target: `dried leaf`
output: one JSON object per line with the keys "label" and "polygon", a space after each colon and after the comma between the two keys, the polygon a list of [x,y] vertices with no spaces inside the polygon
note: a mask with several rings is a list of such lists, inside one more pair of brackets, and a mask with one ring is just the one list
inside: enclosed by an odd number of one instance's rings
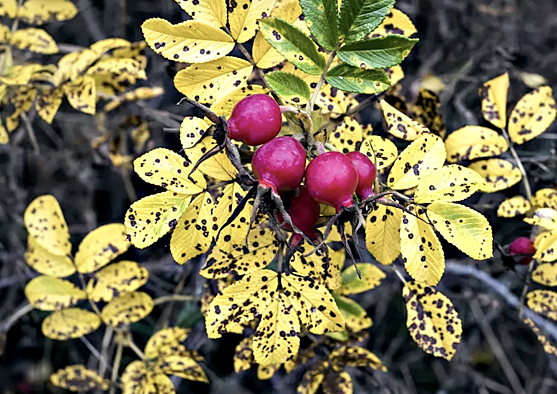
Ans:
{"label": "dried leaf", "polygon": [[71,106],[77,110],[87,114],[94,115],[96,111],[96,91],[95,80],[90,76],[83,76],[85,77],[80,77],[71,82],[64,84],[63,89]]}
{"label": "dried leaf", "polygon": [[540,314],[545,317],[552,320],[557,320],[557,293],[549,290],[534,290],[527,293],[526,298],[526,302],[527,306],[535,312]]}

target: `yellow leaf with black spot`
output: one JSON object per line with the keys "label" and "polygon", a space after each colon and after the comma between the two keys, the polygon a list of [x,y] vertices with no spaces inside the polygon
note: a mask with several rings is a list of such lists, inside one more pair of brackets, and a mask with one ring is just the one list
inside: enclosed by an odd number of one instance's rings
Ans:
{"label": "yellow leaf with black spot", "polygon": [[550,230],[552,231],[543,232],[538,235],[535,241],[536,252],[533,257],[541,261],[546,262],[552,262],[557,260],[557,230]]}
{"label": "yellow leaf with black spot", "polygon": [[92,231],[86,236],[80,244],[74,260],[79,273],[91,273],[105,266],[115,258],[128,250],[131,245],[127,238],[125,225],[117,222],[111,224],[103,225]]}
{"label": "yellow leaf with black spot", "polygon": [[[237,170],[232,163],[225,152],[222,151],[201,163],[197,170],[206,175],[220,181],[227,181],[234,180],[237,174]],[[188,160],[192,163],[197,163],[204,154],[210,150],[216,147],[216,141],[211,138],[206,138],[197,143],[194,147],[186,150],[185,154]]]}
{"label": "yellow leaf with black spot", "polygon": [[346,253],[344,248],[337,250],[328,247],[328,253],[318,251],[304,258],[304,254],[308,253],[313,249],[313,245],[308,248],[308,243],[302,243],[294,254],[290,263],[291,267],[295,270],[297,274],[314,278],[319,278],[326,286],[329,290],[337,290],[342,284],[341,271],[346,258]]}
{"label": "yellow leaf with black spot", "polygon": [[79,77],[73,81],[63,85],[63,89],[70,104],[73,108],[87,114],[94,115],[96,111],[96,89],[95,80],[90,76],[85,76],[83,77]]}
{"label": "yellow leaf with black spot", "polygon": [[[349,332],[359,332],[372,326],[372,321],[367,314],[364,308],[361,307],[358,303],[351,299],[340,295],[335,292],[333,296],[338,307],[344,317],[346,325],[346,330]],[[334,338],[337,333],[330,334],[330,336]]]}
{"label": "yellow leaf with black spot", "polygon": [[533,225],[538,226],[546,230],[557,230],[557,211],[553,209],[549,208],[540,208],[535,211],[534,215],[530,218],[523,218],[524,222]]}
{"label": "yellow leaf with black spot", "polygon": [[350,117],[345,117],[335,130],[330,133],[329,142],[333,144],[338,150],[345,154],[357,150],[357,145],[363,140],[363,127],[354,119]]}
{"label": "yellow leaf with black spot", "polygon": [[204,0],[200,1],[194,0],[176,0],[179,6],[196,21],[204,22],[210,25],[218,27],[226,27],[227,21],[227,8],[225,0]]}
{"label": "yellow leaf with black spot", "polygon": [[96,389],[104,391],[109,390],[109,381],[105,379],[95,371],[87,368],[83,365],[70,365],[57,371],[50,376],[50,380],[53,385],[59,387],[72,391],[79,392],[94,390]]}
{"label": "yellow leaf with black spot", "polygon": [[545,352],[552,355],[557,356],[557,349],[548,339],[534,323],[531,319],[523,319],[524,323],[530,327],[535,334],[538,340],[542,345]]}
{"label": "yellow leaf with black spot", "polygon": [[346,366],[353,367],[368,367],[375,370],[387,371],[387,369],[376,355],[363,347],[355,346],[343,346],[336,349],[330,354],[329,358],[334,366],[345,368]]}
{"label": "yellow leaf with black spot", "polygon": [[322,384],[323,394],[353,394],[353,386],[351,378],[347,371],[343,371],[338,372],[334,370],[327,372]]}
{"label": "yellow leaf with black spot", "polygon": [[350,109],[355,107],[358,105],[358,101],[350,94],[337,89],[328,84],[324,84],[316,100],[316,104],[321,107],[323,114],[333,114],[338,115],[346,113]]}
{"label": "yellow leaf with black spot", "polygon": [[104,301],[107,302],[120,295],[133,292],[146,283],[148,279],[148,271],[137,263],[132,261],[120,261],[98,271],[93,278],[88,281],[87,288],[87,293],[89,298],[96,302]]}
{"label": "yellow leaf with black spot", "polygon": [[101,324],[101,319],[97,314],[80,308],[67,308],[53,313],[46,317],[42,324],[42,332],[47,338],[64,341],[70,339],[82,337],[96,330]]}
{"label": "yellow leaf with black spot", "polygon": [[15,18],[16,16],[18,7],[17,0],[0,0],[0,16],[4,16],[5,15],[9,17],[10,18]]}
{"label": "yellow leaf with black spot", "polygon": [[122,389],[123,394],[136,394],[141,393],[148,394],[175,394],[175,389],[172,380],[163,373],[158,373],[150,369],[145,362],[137,360],[128,364],[121,377]]}
{"label": "yellow leaf with black spot", "polygon": [[[115,99],[110,102],[103,108],[103,112],[109,112],[128,102],[133,102],[143,100],[149,100],[160,96],[164,93],[164,89],[161,87],[140,87],[124,94]],[[95,79],[97,82],[98,80],[96,77]]]}
{"label": "yellow leaf with black spot", "polygon": [[232,37],[239,43],[243,43],[254,37],[258,28],[258,20],[269,16],[276,0],[237,0],[230,4],[228,18]]}
{"label": "yellow leaf with black spot", "polygon": [[493,236],[491,227],[485,217],[480,213],[462,205],[457,204],[436,202],[427,206],[427,215],[435,228],[447,241],[455,246],[470,257],[477,260],[484,260],[493,257]]}
{"label": "yellow leaf with black spot", "polygon": [[18,18],[28,24],[39,25],[50,22],[58,21],[58,22],[72,19],[76,16],[78,11],[76,6],[70,0],[28,0],[17,10]]}
{"label": "yellow leaf with black spot", "polygon": [[519,168],[514,164],[508,161],[500,159],[489,159],[474,162],[468,167],[481,175],[486,181],[486,185],[482,191],[490,193],[506,189],[520,182],[522,178],[522,174]]}
{"label": "yellow leaf with black spot", "polygon": [[219,116],[230,117],[234,108],[239,101],[246,97],[257,94],[270,94],[269,90],[259,85],[249,85],[234,90],[216,100],[210,108]]}
{"label": "yellow leaf with black spot", "polygon": [[233,359],[234,371],[238,373],[249,370],[254,362],[252,346],[253,337],[247,337],[242,340],[236,347]]}
{"label": "yellow leaf with black spot", "polygon": [[535,312],[540,314],[545,317],[552,320],[557,320],[557,293],[553,291],[547,290],[534,290],[527,293],[526,298],[526,302],[527,306]]}
{"label": "yellow leaf with black spot", "polygon": [[173,354],[163,354],[158,359],[155,365],[154,370],[156,373],[161,372],[167,375],[177,376],[187,380],[205,382],[209,382],[203,370],[195,360],[187,355]]}
{"label": "yellow leaf with black spot", "polygon": [[[5,122],[6,129],[10,132],[13,132],[19,125],[21,115],[30,110],[36,95],[37,91],[33,84],[30,84],[26,86],[20,86],[11,97],[8,98],[9,103],[13,104],[14,108],[14,112],[7,116]],[[27,79],[27,75],[24,76],[26,77],[19,80],[15,78],[7,82],[0,77],[1,81],[7,84],[14,82],[18,83]]]}
{"label": "yellow leaf with black spot", "polygon": [[[257,374],[257,378],[260,380],[267,380],[271,379],[280,368],[281,364],[273,364],[271,365],[266,366],[260,365],[258,365]],[[291,362],[294,360],[291,360],[287,362]]]}
{"label": "yellow leaf with black spot", "polygon": [[445,146],[443,142],[439,137],[432,134],[425,134],[420,137],[410,144],[400,155],[394,163],[388,177],[388,186],[393,189],[398,190],[403,190],[415,187],[435,170],[443,166],[446,155]]}
{"label": "yellow leaf with black spot", "polygon": [[107,75],[113,78],[117,76],[124,77],[132,77],[138,79],[147,79],[145,69],[142,63],[137,60],[126,58],[110,58],[101,59],[86,71],[86,75],[97,76]]}
{"label": "yellow leaf with black spot", "polygon": [[507,96],[509,85],[509,76],[507,72],[501,75],[488,81],[480,88],[479,93],[480,97],[482,100],[482,113],[485,120],[500,128],[505,128],[507,120],[506,114],[507,100]]}
{"label": "yellow leaf with black spot", "polygon": [[402,214],[401,234],[401,251],[402,257],[406,270],[413,279],[419,282],[434,286],[440,281],[445,269],[445,260],[443,250],[440,242],[426,215],[425,209],[414,206],[409,206],[408,208],[412,214],[406,212]]}
{"label": "yellow leaf with black spot", "polygon": [[43,89],[38,96],[35,102],[35,106],[40,117],[46,121],[47,123],[51,124],[62,102],[64,93],[62,89],[57,88]]}
{"label": "yellow leaf with black spot", "polygon": [[[10,27],[6,26],[7,25],[0,24],[0,43],[5,44],[9,43],[12,35]],[[0,3],[0,15],[2,11],[1,5]]]}
{"label": "yellow leaf with black spot", "polygon": [[191,174],[192,182],[189,178],[189,174],[193,166],[192,162],[172,151],[164,148],[158,148],[148,152],[135,160],[134,161],[134,169],[141,179],[151,184],[162,187],[170,191],[186,195],[194,195],[200,193],[206,188],[206,184],[205,180],[200,172],[195,172]]}
{"label": "yellow leaf with black spot", "polygon": [[174,228],[177,224],[178,220],[188,207],[191,201],[191,196],[174,192],[168,191],[149,196],[135,202],[131,205],[126,214],[125,219],[126,232],[131,243],[136,247],[142,249],[151,245]]}
{"label": "yellow leaf with black spot", "polygon": [[58,201],[51,195],[43,195],[33,200],[27,207],[24,214],[23,220],[29,234],[34,240],[38,244],[52,254],[60,256],[68,255],[71,251],[70,236],[66,222]]}
{"label": "yellow leaf with black spot", "polygon": [[90,49],[100,54],[101,55],[113,50],[118,49],[131,49],[133,44],[129,41],[121,38],[109,38],[107,39],[101,40],[94,43],[90,46]]}
{"label": "yellow leaf with black spot", "polygon": [[387,131],[394,136],[407,141],[413,141],[422,135],[430,133],[430,130],[425,126],[415,121],[391,105],[384,100],[381,100],[380,104],[387,127]]}
{"label": "yellow leaf with black spot", "polygon": [[373,135],[366,138],[362,143],[359,150],[362,153],[366,154],[375,165],[378,171],[390,166],[395,161],[398,156],[398,151],[394,143],[383,137]]}
{"label": "yellow leaf with black spot", "polygon": [[543,86],[523,96],[516,105],[509,118],[509,123],[508,127],[509,135],[512,141],[517,144],[522,144],[535,138],[547,130],[556,118],[557,110],[551,87],[547,86]]}
{"label": "yellow leaf with black spot", "polygon": [[445,124],[440,112],[440,100],[438,95],[433,91],[421,88],[418,94],[418,97],[412,108],[413,116],[414,121],[418,122],[428,128],[433,133],[445,139],[446,129]]}
{"label": "yellow leaf with black spot", "polygon": [[28,241],[27,249],[25,253],[25,259],[28,265],[30,266],[38,272],[44,275],[59,277],[66,277],[71,275],[76,272],[75,266],[70,258],[66,255],[57,255],[53,254],[35,241],[33,237],[29,236]]}
{"label": "yellow leaf with black spot", "polygon": [[44,54],[55,54],[59,52],[59,48],[54,39],[45,30],[36,28],[26,28],[15,31],[11,36],[10,44],[21,50],[28,50],[35,53]]}
{"label": "yellow leaf with black spot", "polygon": [[403,79],[404,79],[405,75],[403,70],[401,66],[399,65],[386,69],[385,71],[389,77],[389,78],[391,82],[391,86],[394,86]]}
{"label": "yellow leaf with black spot", "polygon": [[485,127],[477,126],[466,126],[451,133],[445,141],[447,153],[447,161],[453,163],[472,160],[480,158],[491,157],[500,155],[508,150],[508,144],[504,137],[500,135],[495,131]]}
{"label": "yellow leaf with black spot", "polygon": [[0,145],[8,144],[9,140],[9,136],[6,129],[0,119]]}
{"label": "yellow leaf with black spot", "polygon": [[469,197],[477,191],[482,190],[486,185],[484,178],[474,171],[459,165],[448,165],[433,171],[418,186],[416,190],[414,200],[419,204],[438,202],[452,202],[461,201]]}
{"label": "yellow leaf with black spot", "polygon": [[202,63],[211,61],[225,56],[233,50],[235,44],[233,39],[219,28],[200,21],[188,21],[173,25],[169,22],[163,19],[157,18],[151,18],[144,22],[141,27],[146,41],[151,48],[158,54],[167,59],[183,63]]}
{"label": "yellow leaf with black spot", "polygon": [[557,190],[548,188],[544,188],[537,191],[533,197],[531,201],[532,205],[537,208],[551,208],[557,210]]}
{"label": "yellow leaf with black spot", "polygon": [[[369,263],[358,263],[355,265],[351,265],[342,272],[342,286],[336,291],[341,295],[347,295],[356,294],[367,291],[379,286],[382,280],[386,278],[386,274],[380,269]],[[358,275],[356,268],[360,271],[361,279]]]}
{"label": "yellow leaf with black spot", "polygon": [[166,355],[176,353],[180,350],[185,349],[181,344],[186,340],[189,330],[184,328],[176,327],[169,327],[155,332],[149,339],[144,350],[146,358],[150,359],[154,359],[162,355]]}
{"label": "yellow leaf with black spot", "polygon": [[201,103],[213,103],[219,98],[238,88],[243,87],[247,85],[247,81],[251,74],[253,67],[248,61],[239,58],[227,56],[213,61],[201,64],[194,64],[186,68],[179,71],[174,78],[174,85],[178,91],[191,99]]}
{"label": "yellow leaf with black spot", "polygon": [[315,394],[318,390],[325,377],[323,373],[321,368],[316,369],[310,369],[305,372],[299,385],[297,388],[297,394]]}
{"label": "yellow leaf with black spot", "polygon": [[407,282],[403,289],[403,295],[407,309],[407,325],[410,334],[416,343],[427,353],[450,360],[454,355],[461,340],[462,330],[462,322],[452,303],[446,296],[439,292],[434,288],[415,282]]}
{"label": "yellow leaf with black spot", "polygon": [[27,283],[25,290],[25,294],[30,304],[35,308],[46,311],[54,311],[69,307],[87,298],[86,293],[70,282],[59,278],[47,276],[38,276]]}
{"label": "yellow leaf with black spot", "polygon": [[499,206],[497,212],[497,216],[506,218],[510,218],[526,214],[532,207],[531,203],[527,199],[522,196],[517,196],[504,200]]}
{"label": "yellow leaf with black spot", "polygon": [[208,251],[212,243],[214,232],[213,225],[219,220],[213,215],[214,203],[212,196],[207,192],[196,197],[187,208],[178,221],[171,238],[170,243],[170,250],[173,257],[177,263],[182,264]]}
{"label": "yellow leaf with black spot", "polygon": [[554,261],[550,263],[543,263],[537,266],[532,273],[531,277],[534,282],[547,286],[552,287],[557,286],[557,265]]}
{"label": "yellow leaf with black spot", "polygon": [[235,250],[244,245],[246,236],[248,232],[248,226],[252,212],[252,203],[248,202],[236,219],[225,228],[223,227],[245,196],[246,194],[240,184],[235,182],[226,186],[216,198],[216,206],[214,216],[218,218],[215,229],[219,230],[216,246],[213,250],[218,249],[224,253],[231,253]]}
{"label": "yellow leaf with black spot", "polygon": [[365,232],[366,246],[368,250],[378,262],[384,265],[389,265],[401,254],[400,236],[400,232],[402,216],[402,211],[396,208],[387,206],[380,204],[375,204],[374,209],[367,217],[366,221]]}
{"label": "yellow leaf with black spot", "polygon": [[132,292],[117,297],[113,299],[102,309],[101,316],[102,320],[107,324],[115,328],[121,328],[123,327],[141,320],[150,314],[154,306],[152,298],[147,294],[143,292]]}
{"label": "yellow leaf with black spot", "polygon": [[378,28],[372,32],[371,36],[374,37],[381,35],[381,36],[385,36],[391,34],[396,34],[403,35],[408,37],[418,32],[413,23],[408,16],[397,8],[393,8],[389,14]]}

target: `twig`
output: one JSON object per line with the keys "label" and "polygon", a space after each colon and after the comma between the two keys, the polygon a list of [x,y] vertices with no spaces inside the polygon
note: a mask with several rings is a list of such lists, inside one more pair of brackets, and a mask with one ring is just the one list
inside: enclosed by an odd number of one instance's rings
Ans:
{"label": "twig", "polygon": [[401,281],[402,282],[405,284],[407,283],[407,281],[402,274],[398,268],[397,266],[391,265],[391,268],[393,271],[398,277]]}
{"label": "twig", "polygon": [[111,380],[111,385],[109,394],[114,394],[116,390],[116,381],[118,377],[118,373],[122,356],[123,350],[123,346],[121,341],[118,341],[117,346],[116,352],[112,369]]}
{"label": "twig", "polygon": [[133,340],[130,333],[129,332],[127,338],[126,343],[127,347],[128,347],[134,351],[139,358],[143,361],[147,360],[146,359],[146,357],[144,353],[137,346]]}
{"label": "twig", "polygon": [[85,345],[88,349],[101,363],[105,363],[106,365],[106,359],[104,359],[102,355],[99,352],[91,343],[85,336],[78,337]]}
{"label": "twig", "polygon": [[23,121],[25,127],[29,135],[31,143],[32,144],[35,155],[40,155],[40,150],[35,133],[34,132],[31,122],[27,114],[23,113],[22,115],[21,113],[21,118]]}
{"label": "twig", "polygon": [[99,364],[99,373],[102,377],[106,371],[107,365],[104,361],[108,358],[108,349],[110,345],[113,335],[114,329],[110,326],[106,326],[104,335],[102,340],[101,349],[101,357],[102,355],[101,361]]}
{"label": "twig", "polygon": [[0,333],[9,331],[9,330],[17,321],[28,313],[32,311],[34,308],[32,305],[26,302],[26,303],[19,308],[16,312],[10,316],[4,324],[0,325]]}
{"label": "twig", "polygon": [[154,299],[154,305],[157,305],[162,304],[168,302],[195,301],[199,301],[201,299],[200,298],[196,296],[186,295],[176,294],[172,294],[170,295],[164,296]]}

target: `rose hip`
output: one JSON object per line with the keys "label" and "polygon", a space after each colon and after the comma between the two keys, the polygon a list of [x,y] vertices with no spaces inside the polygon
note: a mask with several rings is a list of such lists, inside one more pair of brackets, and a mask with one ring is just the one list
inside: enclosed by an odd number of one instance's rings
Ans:
{"label": "rose hip", "polygon": [[360,152],[354,151],[346,154],[347,157],[351,159],[357,172],[358,172],[359,180],[358,186],[355,193],[363,200],[374,194],[373,187],[376,178],[377,172],[375,165],[371,161],[368,156]]}

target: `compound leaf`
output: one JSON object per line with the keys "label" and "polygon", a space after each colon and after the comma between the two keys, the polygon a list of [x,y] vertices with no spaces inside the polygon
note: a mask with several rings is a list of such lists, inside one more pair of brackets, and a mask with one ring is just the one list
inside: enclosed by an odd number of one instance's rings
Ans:
{"label": "compound leaf", "polygon": [[385,100],[381,100],[380,104],[387,127],[388,132],[398,138],[408,141],[413,141],[425,134],[431,133],[429,129],[423,125],[413,120],[409,117],[389,104]]}
{"label": "compound leaf", "polygon": [[90,279],[87,285],[87,293],[89,298],[96,302],[104,301],[109,302],[114,298],[123,294],[133,292],[146,283],[149,275],[147,269],[141,267],[138,263],[131,261],[120,261],[104,268],[95,274],[94,278]]}
{"label": "compound leaf", "polygon": [[517,104],[510,115],[508,128],[510,139],[517,144],[522,144],[535,138],[545,132],[555,119],[557,114],[557,110],[551,87],[547,86],[543,86],[523,96]]}
{"label": "compound leaf", "polygon": [[374,209],[367,217],[366,221],[365,232],[366,246],[368,250],[378,262],[384,265],[389,265],[401,254],[400,233],[402,215],[402,211],[396,208],[387,206],[380,204],[375,204]]}
{"label": "compound leaf", "polygon": [[521,181],[522,177],[522,174],[519,168],[514,164],[508,161],[500,159],[489,159],[474,162],[468,167],[481,175],[486,181],[486,185],[482,191],[490,193],[506,189]]}
{"label": "compound leaf", "polygon": [[66,280],[54,277],[46,276],[38,276],[27,283],[25,290],[25,294],[30,304],[35,308],[46,311],[54,311],[69,307],[78,303],[78,302],[87,298],[86,294],[72,283]]}
{"label": "compound leaf", "polygon": [[373,38],[368,40],[360,41],[342,46],[338,53],[338,57],[344,62],[356,67],[367,69],[378,69],[386,68],[398,65],[404,60],[418,40],[398,35],[390,35],[383,37]]}
{"label": "compound leaf", "polygon": [[383,137],[373,135],[366,138],[362,143],[359,150],[362,153],[366,154],[375,165],[377,170],[381,170],[390,166],[395,161],[398,156],[398,151],[396,145],[389,140]]}
{"label": "compound leaf", "polygon": [[536,251],[533,257],[543,262],[552,262],[557,260],[557,230],[553,230],[551,231],[543,232],[537,236],[535,243]]}
{"label": "compound leaf", "polygon": [[482,113],[485,120],[500,128],[505,128],[507,120],[506,114],[507,100],[507,96],[509,85],[509,76],[507,72],[486,82],[480,89],[479,94],[482,100]]}
{"label": "compound leaf", "polygon": [[530,327],[535,334],[538,340],[542,345],[545,352],[552,355],[557,356],[557,349],[548,339],[534,323],[531,319],[523,319],[524,323]]}
{"label": "compound leaf", "polygon": [[300,4],[302,8],[305,22],[310,31],[320,45],[329,51],[333,51],[338,46],[339,42],[338,24],[337,19],[338,7],[337,0],[300,0]]}
{"label": "compound leaf", "polygon": [[288,102],[292,102],[296,104],[305,104],[309,100],[310,94],[310,89],[306,82],[302,79],[294,74],[281,71],[274,71],[266,74],[265,79],[271,89]]}
{"label": "compound leaf", "polygon": [[102,309],[101,316],[102,320],[107,324],[115,328],[121,328],[123,327],[141,320],[150,314],[154,306],[152,298],[147,294],[143,292],[132,292],[117,297],[113,299]]}
{"label": "compound leaf", "polygon": [[527,199],[522,196],[517,196],[504,200],[499,206],[497,212],[497,216],[506,218],[510,218],[526,214],[532,207],[531,203]]}
{"label": "compound leaf", "polygon": [[67,308],[53,313],[46,317],[42,324],[42,333],[48,338],[63,341],[84,336],[96,330],[101,324],[101,320],[99,316],[92,312],[78,308]]}
{"label": "compound leaf", "polygon": [[171,379],[163,373],[157,373],[149,369],[145,362],[137,360],[128,364],[121,377],[122,389],[123,394],[149,393],[166,394],[174,394],[175,390],[174,385]]}
{"label": "compound leaf", "polygon": [[254,361],[253,354],[252,345],[253,337],[247,337],[242,340],[236,347],[233,359],[234,367],[234,372],[239,373],[250,369]]}
{"label": "compound leaf", "polygon": [[351,92],[365,94],[375,94],[380,93],[386,90],[390,87],[391,83],[389,78],[385,71],[381,70],[371,70],[363,69],[345,64],[341,64],[331,69],[327,74],[326,79],[329,84],[335,88],[339,89],[346,92]]}
{"label": "compound leaf", "polygon": [[414,200],[418,203],[449,202],[461,201],[469,197],[477,191],[482,189],[486,186],[484,178],[474,171],[459,165],[448,165],[433,171],[418,186],[416,190]]}
{"label": "compound leaf", "polygon": [[427,214],[435,228],[447,241],[455,246],[470,257],[477,260],[484,260],[493,256],[493,239],[492,230],[487,220],[482,214],[467,207],[457,204],[440,202],[436,202],[427,206]]}
{"label": "compound leaf", "polygon": [[342,1],[341,6],[339,20],[339,26],[340,34],[345,37],[345,42],[350,43],[355,42],[364,38],[377,28],[383,21],[391,11],[395,3],[395,0],[354,0],[350,1]]}
{"label": "compound leaf", "polygon": [[336,349],[330,354],[329,359],[331,360],[332,364],[338,367],[343,367],[347,366],[352,367],[370,367],[371,369],[378,370],[387,371],[387,369],[376,355],[363,347],[355,346],[343,346]]}
{"label": "compound leaf", "polygon": [[50,376],[50,380],[53,385],[59,387],[72,391],[79,392],[94,390],[96,389],[104,391],[109,389],[110,382],[105,379],[95,371],[87,368],[83,365],[70,365],[57,371]]}
{"label": "compound leaf", "polygon": [[202,22],[193,20],[184,22],[174,25],[164,19],[156,18],[151,18],[144,22],[141,27],[146,41],[151,48],[158,54],[167,59],[183,63],[202,63],[214,60],[225,56],[233,50],[235,44],[233,38],[215,26]]}
{"label": "compound leaf", "polygon": [[127,238],[125,225],[117,222],[111,224],[103,225],[92,231],[86,236],[80,244],[77,252],[75,256],[75,265],[79,273],[91,273],[103,267],[109,263],[115,258],[128,250],[131,245]]}
{"label": "compound leaf", "polygon": [[525,218],[523,219],[526,223],[540,227],[547,230],[553,230],[557,229],[557,213],[554,209],[548,208],[540,208],[535,211],[534,215],[530,218]]}
{"label": "compound leaf", "polygon": [[226,27],[227,21],[227,9],[225,0],[204,0],[200,1],[192,0],[175,0],[181,8],[195,20],[217,27]]}
{"label": "compound leaf", "polygon": [[411,335],[414,340],[424,351],[437,357],[442,357],[448,360],[452,359],[460,342],[462,333],[462,322],[451,301],[444,295],[433,288],[416,282],[407,282],[403,289],[403,295],[407,309],[407,326]]}
{"label": "compound leaf", "polygon": [[258,27],[257,23],[261,18],[265,18],[269,16],[276,0],[237,0],[230,4],[228,18],[232,37],[239,43],[243,43],[253,38],[256,33]]}
{"label": "compound leaf", "polygon": [[[351,299],[340,295],[335,292],[333,296],[338,307],[344,317],[347,331],[356,333],[366,329],[372,326],[372,321],[367,314],[364,308],[361,307],[358,303]],[[338,333],[331,333],[330,336],[334,338]]]}
{"label": "compound leaf", "polygon": [[453,163],[472,160],[479,158],[491,157],[500,155],[508,150],[508,144],[504,137],[500,135],[495,131],[485,127],[477,126],[466,126],[451,133],[447,138],[445,142],[447,153],[447,161]]}

